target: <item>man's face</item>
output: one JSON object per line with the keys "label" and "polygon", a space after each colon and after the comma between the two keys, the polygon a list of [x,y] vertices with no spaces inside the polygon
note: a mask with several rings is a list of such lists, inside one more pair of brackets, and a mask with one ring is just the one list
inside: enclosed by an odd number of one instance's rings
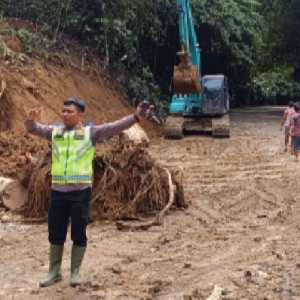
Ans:
{"label": "man's face", "polygon": [[77,109],[77,107],[73,105],[65,105],[63,108],[62,112],[61,114],[64,125],[68,128],[73,128],[77,125],[82,122],[83,113]]}

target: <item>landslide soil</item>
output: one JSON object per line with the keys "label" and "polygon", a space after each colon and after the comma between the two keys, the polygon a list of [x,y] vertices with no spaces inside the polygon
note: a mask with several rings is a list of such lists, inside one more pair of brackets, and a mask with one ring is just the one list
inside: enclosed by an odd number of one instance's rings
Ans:
{"label": "landslide soil", "polygon": [[[87,105],[87,110],[85,115],[86,121],[98,124],[118,119],[132,113],[133,109],[125,99],[123,91],[117,80],[122,74],[110,74],[104,69],[102,61],[92,53],[87,53],[83,56],[82,48],[75,42],[66,39],[46,51],[45,49],[34,49],[33,56],[24,55],[22,44],[15,33],[21,28],[31,28],[27,22],[15,18],[8,23],[0,21],[0,94],[3,81],[6,87],[0,101],[0,176],[19,177],[24,167],[20,158],[28,151],[35,156],[47,148],[47,143],[43,142],[38,138],[27,135],[23,124],[27,113],[30,109],[38,107],[42,108],[41,122],[52,124],[60,121],[60,114],[63,102],[67,97],[75,96],[85,100]],[[159,132],[148,122],[143,124],[149,136],[156,136]]]}
{"label": "landslide soil", "polygon": [[184,174],[185,193],[189,207],[185,210],[170,211],[162,227],[153,227],[147,231],[131,232],[120,232],[112,222],[97,222],[90,224],[88,230],[89,244],[82,269],[83,285],[75,289],[68,287],[71,243],[67,242],[62,268],[64,280],[50,288],[38,289],[37,281],[48,271],[48,256],[47,226],[12,223],[0,223],[0,278],[1,284],[0,299],[206,299],[218,285],[222,290],[222,295],[217,299],[300,299],[299,271],[300,267],[298,240],[300,235],[299,218],[300,208],[299,163],[295,163],[289,154],[282,153],[281,134],[279,127],[281,109],[263,107],[233,111],[231,115],[232,123],[232,137],[228,139],[214,139],[209,136],[188,136],[178,142],[152,137],[151,154],[165,165],[182,167]]}

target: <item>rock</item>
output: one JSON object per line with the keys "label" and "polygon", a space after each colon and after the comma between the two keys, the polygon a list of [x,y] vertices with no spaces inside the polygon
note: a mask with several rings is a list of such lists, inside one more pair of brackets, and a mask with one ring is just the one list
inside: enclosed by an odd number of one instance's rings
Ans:
{"label": "rock", "polygon": [[217,300],[221,299],[221,297],[223,292],[223,288],[219,287],[221,286],[215,285],[214,289],[212,293],[206,300]]}
{"label": "rock", "polygon": [[18,210],[20,208],[24,205],[27,200],[27,192],[26,188],[22,186],[22,185],[19,181],[8,178],[0,177],[0,193],[3,193],[3,198],[2,196],[4,206],[12,211]]}
{"label": "rock", "polygon": [[111,269],[114,274],[121,274],[122,272],[122,271],[121,267],[117,265],[118,266],[113,266]]}
{"label": "rock", "polygon": [[191,268],[192,264],[190,263],[184,263],[184,266],[182,267],[187,268]]}
{"label": "rock", "polygon": [[154,281],[150,284],[153,285],[148,289],[148,293],[154,296],[155,295],[159,294],[164,288],[171,285],[172,281],[170,280],[161,280],[159,279]]}
{"label": "rock", "polygon": [[2,177],[0,177],[0,193],[1,193],[5,190],[7,186],[13,182],[13,179]]}
{"label": "rock", "polygon": [[257,273],[259,278],[263,280],[267,278],[268,276],[268,274],[262,271],[258,271]]}
{"label": "rock", "polygon": [[30,294],[34,295],[38,295],[39,293],[39,289],[34,289],[30,291]]}
{"label": "rock", "polygon": [[29,60],[27,56],[25,54],[21,53],[18,55],[18,59],[22,62],[24,63],[28,61]]}
{"label": "rock", "polygon": [[252,279],[252,272],[248,270],[244,272],[244,277],[245,275],[246,280],[248,280],[248,281]]}
{"label": "rock", "polygon": [[166,237],[161,237],[159,242],[160,242],[161,245],[165,245],[169,243],[170,243],[170,239],[169,239]]}
{"label": "rock", "polygon": [[9,215],[5,214],[1,217],[1,222],[6,223],[8,223],[11,219]]}
{"label": "rock", "polygon": [[284,255],[286,254],[282,253],[276,251],[272,251],[272,253],[277,259],[282,260],[284,260],[282,259],[286,256]]}
{"label": "rock", "polygon": [[262,237],[254,237],[253,241],[254,239],[254,242],[256,242],[258,243],[262,241]]}
{"label": "rock", "polygon": [[24,77],[22,78],[22,82],[21,82],[23,87],[31,92],[33,92],[37,90],[37,87],[35,83],[31,81]]}
{"label": "rock", "polygon": [[244,276],[247,282],[252,283],[259,285],[263,285],[264,284],[266,279],[267,279],[269,275],[265,272],[261,270],[258,269],[258,267],[254,267],[250,270],[246,270],[244,273]]}

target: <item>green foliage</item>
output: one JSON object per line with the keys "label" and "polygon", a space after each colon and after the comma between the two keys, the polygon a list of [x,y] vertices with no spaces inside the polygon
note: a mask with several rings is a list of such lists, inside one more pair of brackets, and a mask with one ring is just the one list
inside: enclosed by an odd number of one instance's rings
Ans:
{"label": "green foliage", "polygon": [[258,63],[253,77],[254,101],[264,101],[268,100],[275,104],[283,98],[288,99],[300,100],[299,86],[300,84],[300,76],[298,75],[300,68],[300,60],[299,56],[300,50],[300,35],[299,31],[300,21],[300,2],[296,0],[287,1],[279,0],[272,1],[264,0],[262,4],[265,25],[261,34],[261,40],[256,46],[256,51],[258,54]]}
{"label": "green foliage", "polygon": [[3,12],[2,13],[0,9],[0,23],[4,22],[6,19]]}
{"label": "green foliage", "polygon": [[[254,64],[254,58],[253,47],[256,37],[262,26],[262,18],[259,13],[260,5],[258,1],[252,0],[233,0],[221,1],[223,0],[213,1],[206,0],[204,1],[195,0],[191,2],[194,4],[195,20],[202,32],[201,26],[208,28],[209,32],[203,32],[203,34],[209,44],[209,48],[205,45],[208,50],[220,55],[228,55],[228,58],[232,58],[235,59],[236,63],[244,63],[248,65]],[[200,34],[200,44],[202,38]]]}
{"label": "green foliage", "polygon": [[148,67],[144,67],[141,74],[131,76],[129,80],[124,84],[127,90],[127,93],[129,97],[130,101],[132,105],[136,106],[136,104],[142,100],[146,100],[155,105],[157,113],[161,116],[165,115],[167,107],[167,101],[163,101],[163,100],[159,86],[156,84],[152,73]]}
{"label": "green foliage", "polygon": [[[105,67],[124,69],[129,78],[124,83],[132,103],[143,98],[148,98],[159,104],[161,111],[165,108],[170,94],[170,86],[173,68],[177,60],[176,56],[179,46],[177,22],[178,14],[175,0],[125,0],[121,1],[101,0],[43,0],[1,0],[0,5],[0,17],[19,17],[32,21],[44,33],[51,34],[53,43],[65,33],[79,39],[83,44],[96,48],[104,61]],[[202,52],[202,74],[225,73],[229,79],[232,98],[237,105],[275,101],[283,96],[297,97],[297,91],[300,80],[300,0],[285,1],[281,0],[190,0],[199,41]],[[30,32],[23,31],[18,33],[26,53],[32,53],[35,48],[47,43]]]}
{"label": "green foliage", "polygon": [[35,33],[28,29],[22,28],[16,32],[16,34],[20,41],[22,45],[23,50],[26,54],[31,55],[38,52],[40,54],[44,54],[45,51],[50,47],[51,43],[47,37],[39,33]]}
{"label": "green foliage", "polygon": [[260,13],[261,3],[255,0],[213,0],[215,1],[205,0],[201,1],[197,0],[192,1],[194,9],[195,20],[198,25],[199,31],[199,40],[202,51],[203,64],[203,72],[206,74],[216,74],[221,73],[226,74],[229,79],[232,97],[235,103],[240,104],[246,102],[249,94],[248,84],[256,66],[257,60],[255,46],[259,39],[259,35],[263,26],[263,19]]}
{"label": "green foliage", "polygon": [[281,69],[271,71],[264,73],[259,74],[253,81],[253,87],[254,97],[258,104],[263,103],[269,103],[276,104],[279,99],[285,99],[286,102],[292,99],[296,99],[300,97],[300,84],[294,81],[292,75],[292,69],[286,69],[285,70],[283,66]]}
{"label": "green foliage", "polygon": [[34,47],[35,47],[36,35],[25,29],[20,29],[17,33],[17,35],[19,39],[21,42],[23,49],[24,52],[28,54],[32,54]]}

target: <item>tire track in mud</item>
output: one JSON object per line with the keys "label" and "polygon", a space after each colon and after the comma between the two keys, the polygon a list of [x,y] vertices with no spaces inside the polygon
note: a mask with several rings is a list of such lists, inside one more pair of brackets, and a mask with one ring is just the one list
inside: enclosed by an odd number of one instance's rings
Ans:
{"label": "tire track in mud", "polygon": [[[184,181],[186,199],[190,206],[186,214],[199,224],[194,226],[199,235],[203,234],[211,248],[210,257],[201,256],[204,247],[199,244],[196,256],[203,260],[203,265],[209,266],[205,275],[201,271],[199,275],[204,281],[208,278],[221,282],[231,290],[231,297],[225,299],[294,299],[295,295],[300,296],[300,287],[297,276],[300,263],[295,266],[295,261],[300,262],[300,254],[294,242],[299,233],[300,228],[296,211],[300,211],[299,195],[300,187],[297,179],[300,175],[300,169],[288,154],[283,154],[278,128],[279,120],[279,114],[267,118],[269,122],[264,122],[265,114],[248,113],[250,114],[235,114],[232,138],[225,140],[221,140],[200,136],[187,137],[180,141],[161,141],[152,146],[153,155],[165,165],[173,167],[181,167],[184,171]],[[221,247],[222,251],[218,251],[214,245],[220,240],[224,240]],[[216,275],[225,268],[226,272],[222,275]],[[229,254],[224,256],[223,251]]]}
{"label": "tire track in mud", "polygon": [[[295,171],[295,163],[290,160],[287,155],[281,154],[281,145],[277,134],[274,134],[274,125],[279,126],[271,120],[278,122],[278,116],[270,115],[270,123],[259,124],[261,116],[251,112],[247,114],[235,114],[231,139],[215,139],[205,136],[190,136],[180,141],[162,140],[152,146],[153,155],[164,164],[171,167],[181,167],[184,171],[185,195],[191,207],[196,209],[193,213],[203,224],[216,226],[216,224],[225,224],[238,221],[245,225],[268,222],[272,219],[288,214],[290,205],[294,203],[294,199],[287,191],[287,181]],[[253,126],[253,122],[257,122],[257,126]]]}
{"label": "tire track in mud", "polygon": [[[288,155],[280,153],[280,146],[278,125],[280,116],[264,118],[266,114],[244,113],[234,113],[232,139],[215,139],[205,136],[190,136],[180,141],[154,140],[150,150],[154,157],[164,165],[181,168],[184,172],[185,193],[189,208],[185,210],[173,211],[165,218],[163,226],[154,227],[147,231],[123,232],[116,230],[114,225],[104,223],[91,225],[89,229],[89,245],[82,272],[85,283],[79,290],[69,289],[67,279],[52,288],[41,290],[34,288],[35,281],[47,270],[47,243],[45,236],[47,231],[45,226],[35,227],[24,232],[12,231],[3,231],[1,263],[6,270],[1,277],[3,284],[2,295],[14,295],[16,299],[138,299],[207,299],[217,285],[224,289],[224,295],[219,299],[276,300],[300,299],[299,271],[300,267],[300,252],[297,243],[300,233],[300,181],[300,165],[295,164]],[[71,242],[68,241],[62,272],[68,274]],[[14,273],[9,273],[10,267],[19,266],[18,276],[24,272],[24,281],[16,281]],[[36,239],[42,241],[37,246]]]}

